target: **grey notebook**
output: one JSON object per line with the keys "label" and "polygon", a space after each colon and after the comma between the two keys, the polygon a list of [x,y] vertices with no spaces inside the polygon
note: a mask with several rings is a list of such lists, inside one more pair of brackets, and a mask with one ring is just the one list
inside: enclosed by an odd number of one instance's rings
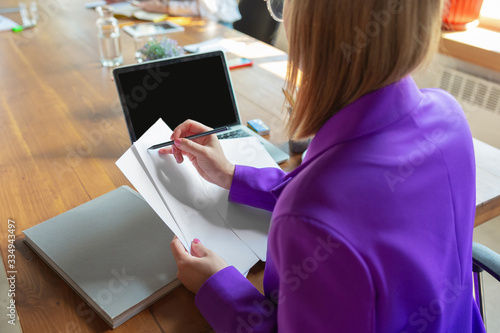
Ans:
{"label": "grey notebook", "polygon": [[180,284],[176,277],[177,268],[169,246],[174,234],[170,230],[138,193],[126,186],[123,186],[42,223],[24,231],[26,243],[58,273],[111,327],[115,328],[156,301]]}

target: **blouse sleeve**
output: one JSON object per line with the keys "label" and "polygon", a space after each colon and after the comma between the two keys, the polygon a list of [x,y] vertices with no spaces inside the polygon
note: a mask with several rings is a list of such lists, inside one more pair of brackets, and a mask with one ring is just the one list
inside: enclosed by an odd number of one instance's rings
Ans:
{"label": "blouse sleeve", "polygon": [[[233,266],[229,266],[220,271],[208,279],[202,286],[196,295],[195,299],[195,303],[197,307],[211,326],[217,333],[230,332],[252,332],[256,333],[263,332],[276,332],[276,313],[270,309],[274,309],[275,304],[262,294]],[[259,327],[253,327],[254,321],[257,322]],[[249,318],[253,324],[248,324]]]}
{"label": "blouse sleeve", "polygon": [[375,290],[369,269],[361,255],[344,237],[322,223],[302,216],[282,216],[273,220],[274,225],[269,236],[270,252],[269,256],[273,258],[280,283],[277,301],[277,322],[278,332],[375,332]]}
{"label": "blouse sleeve", "polygon": [[276,168],[258,168],[236,165],[233,179],[230,190],[229,197],[230,201],[236,202],[267,210],[272,211],[276,202],[276,197],[271,192],[272,189],[283,183],[286,175],[286,173],[280,169]]}
{"label": "blouse sleeve", "polygon": [[270,269],[266,266],[266,275],[269,270],[274,277],[265,276],[265,279],[277,279],[274,287],[265,284],[266,296],[261,295],[256,288],[233,267],[225,268],[206,281],[196,296],[196,304],[205,318],[216,332],[253,332],[257,333],[282,332],[374,332],[375,300],[374,289],[365,263],[356,251],[340,237],[320,224],[300,217],[286,217],[272,221],[275,225],[270,236],[270,249],[274,267]]}

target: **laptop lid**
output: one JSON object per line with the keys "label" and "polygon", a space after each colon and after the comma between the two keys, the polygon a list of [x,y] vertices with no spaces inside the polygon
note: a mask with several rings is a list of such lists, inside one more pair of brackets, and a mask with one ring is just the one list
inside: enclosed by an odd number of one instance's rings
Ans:
{"label": "laptop lid", "polygon": [[224,53],[220,51],[216,51],[136,64],[115,68],[113,74],[131,140],[134,142],[156,122],[161,117],[169,127],[173,129],[187,119],[193,119],[213,128],[224,126],[233,126],[241,123]]}

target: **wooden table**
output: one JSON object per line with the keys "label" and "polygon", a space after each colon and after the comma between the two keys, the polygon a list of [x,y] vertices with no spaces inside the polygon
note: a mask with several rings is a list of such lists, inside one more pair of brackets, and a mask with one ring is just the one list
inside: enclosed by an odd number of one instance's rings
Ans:
{"label": "wooden table", "polygon": [[[22,242],[22,231],[123,185],[129,183],[114,163],[130,145],[126,127],[110,70],[100,67],[95,22],[97,15],[94,11],[84,9],[84,0],[61,0],[56,1],[39,1],[41,19],[38,27],[19,34],[0,31],[0,179],[2,186],[0,192],[0,249],[3,261],[7,265],[8,219],[15,221],[16,247],[16,305],[24,332],[103,332],[111,330],[55,273]],[[196,19],[177,19],[177,23],[187,26],[185,32],[172,34],[171,38],[177,39],[182,46],[219,36],[245,42],[247,47],[242,56],[254,59],[254,67],[235,70],[231,73],[243,121],[259,117],[271,127],[270,141],[280,146],[286,145],[287,140],[283,133],[283,97],[281,93],[286,65],[286,55],[279,50],[215,23]],[[211,329],[194,305],[194,296],[184,288],[180,287],[115,330],[115,332],[210,332]],[[497,198],[486,198],[479,206],[481,219],[500,214]],[[126,65],[134,62],[134,44],[132,38],[123,33],[122,46]],[[248,276],[262,292],[263,264],[257,264]],[[300,161],[300,156],[295,156],[281,167],[288,171],[296,167]],[[0,3],[3,8],[17,6],[17,1],[5,0]],[[20,22],[18,13],[3,15]]]}
{"label": "wooden table", "polygon": [[[98,17],[97,12],[83,8],[85,1],[77,0],[39,1],[40,23],[35,29],[26,30],[22,33],[0,32],[0,179],[2,186],[0,192],[0,247],[3,261],[7,265],[8,219],[15,221],[16,247],[16,305],[24,332],[103,332],[112,330],[54,272],[23,243],[22,231],[125,184],[130,184],[114,163],[131,145],[110,70],[102,67],[99,61],[97,30],[94,23]],[[244,42],[248,45],[241,55],[254,60],[254,67],[237,69],[231,73],[243,121],[259,117],[271,127],[270,141],[280,146],[286,145],[287,141],[283,134],[283,96],[281,92],[286,66],[286,54],[266,44],[215,23],[196,19],[178,19],[177,23],[187,26],[185,32],[171,34],[170,38],[177,39],[181,46],[221,36]],[[212,330],[194,306],[194,295],[182,286],[119,327],[116,332],[208,332]],[[135,46],[132,38],[123,32],[121,39],[125,65],[134,63]],[[249,279],[262,291],[263,264],[257,264],[249,275]],[[300,156],[283,166],[292,170],[300,161]],[[1,8],[17,6],[17,1],[1,1]],[[20,23],[19,12],[3,15]]]}
{"label": "wooden table", "polygon": [[500,214],[500,150],[479,140],[474,139],[474,145],[476,161],[476,206],[475,227],[476,227]]}

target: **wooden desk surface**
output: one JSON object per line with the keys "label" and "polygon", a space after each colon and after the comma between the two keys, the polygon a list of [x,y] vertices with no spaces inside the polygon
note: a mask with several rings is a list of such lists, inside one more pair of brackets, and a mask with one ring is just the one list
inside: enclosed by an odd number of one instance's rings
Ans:
{"label": "wooden desk surface", "polygon": [[481,141],[474,138],[474,145],[476,161],[476,208],[475,227],[499,215],[500,215],[500,150]]}
{"label": "wooden desk surface", "polygon": [[[65,283],[22,242],[22,231],[125,184],[130,184],[114,163],[130,145],[126,127],[110,70],[100,67],[95,22],[98,14],[84,8],[84,1],[76,0],[58,1],[39,1],[40,22],[37,27],[18,34],[0,31],[0,179],[2,186],[0,192],[0,209],[2,216],[0,223],[0,249],[3,260],[7,267],[8,218],[16,222],[15,284],[16,304],[24,332],[103,332],[111,330]],[[196,19],[178,19],[178,23],[186,26],[186,32],[171,34],[182,46],[219,36],[245,42],[248,48],[239,55],[254,59],[254,67],[237,69],[231,73],[243,121],[259,117],[271,127],[270,141],[282,147],[287,141],[283,134],[283,97],[281,93],[286,65],[286,55],[281,51],[217,24]],[[194,295],[181,287],[119,327],[114,332],[210,332],[211,329],[194,305]],[[122,47],[126,64],[134,63],[134,43],[130,36],[122,34]],[[481,202],[481,219],[499,213],[497,199]],[[263,264],[257,264],[249,275],[249,279],[262,291]],[[296,156],[281,167],[290,171],[300,163],[300,157]],[[7,0],[1,2],[1,7],[15,7],[18,1]],[[20,22],[19,13],[3,15]]]}

